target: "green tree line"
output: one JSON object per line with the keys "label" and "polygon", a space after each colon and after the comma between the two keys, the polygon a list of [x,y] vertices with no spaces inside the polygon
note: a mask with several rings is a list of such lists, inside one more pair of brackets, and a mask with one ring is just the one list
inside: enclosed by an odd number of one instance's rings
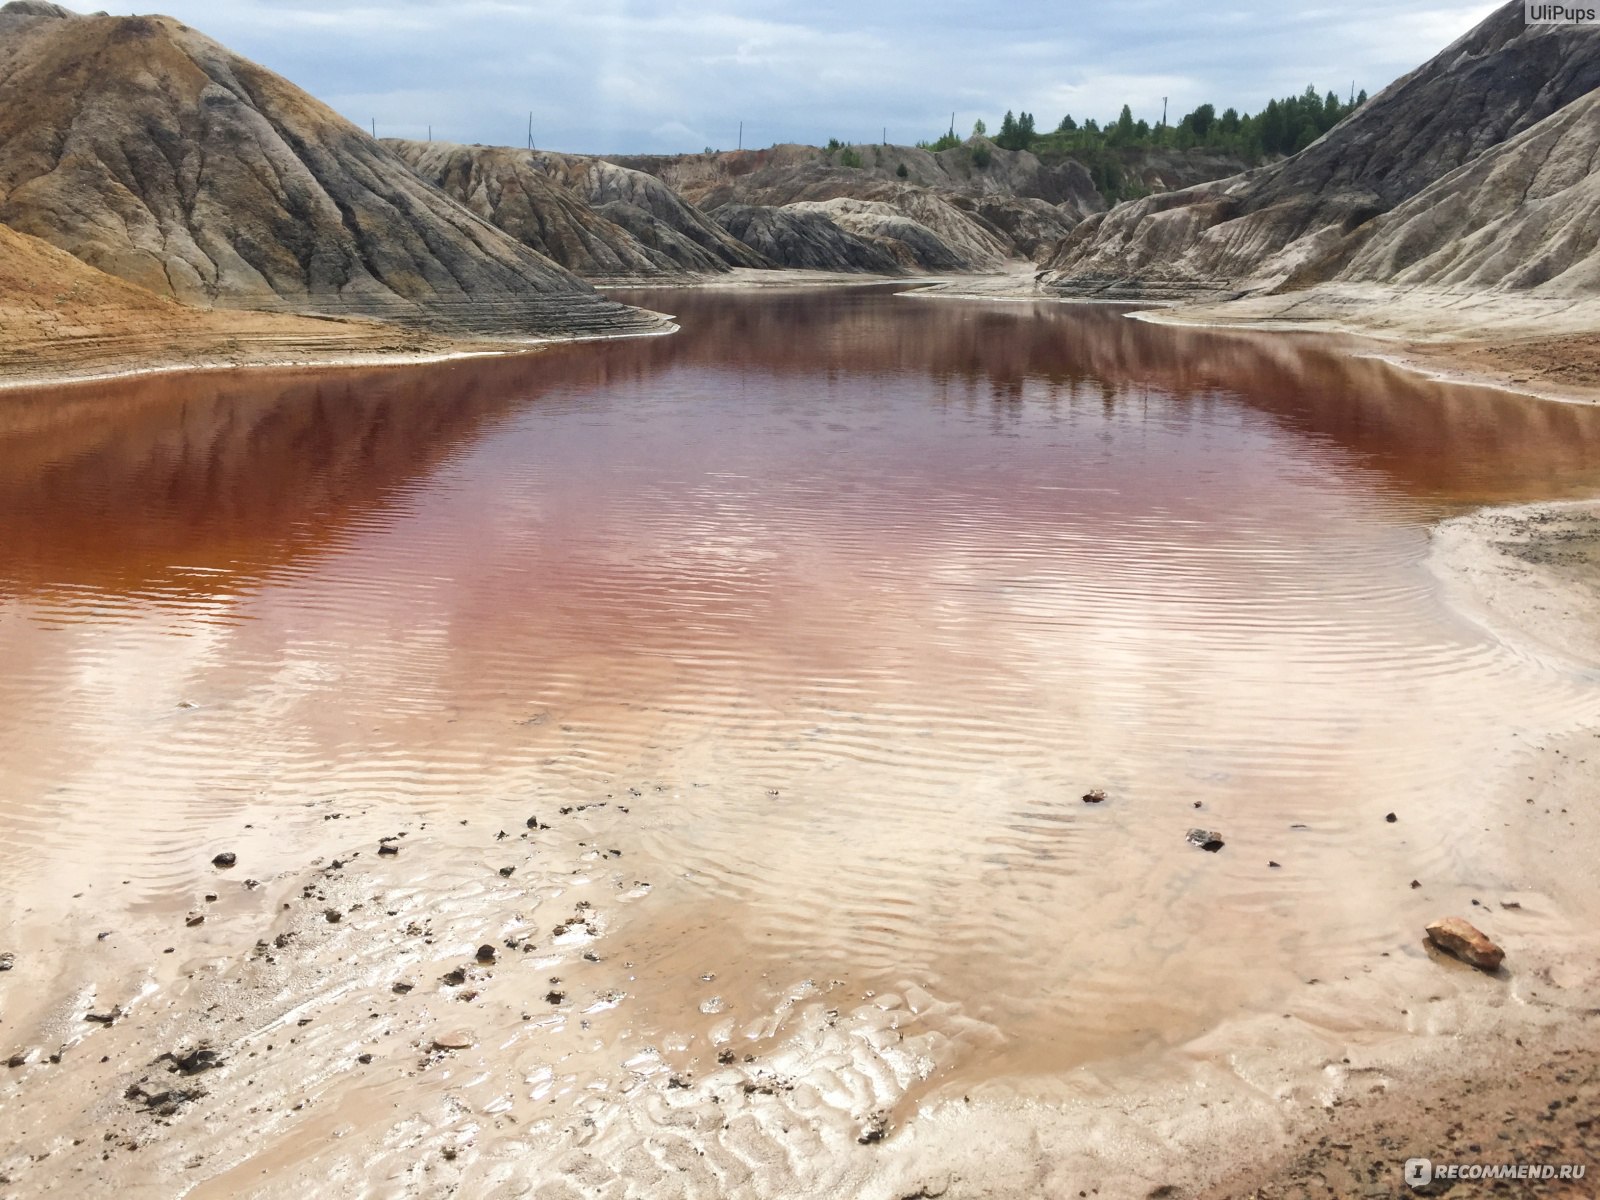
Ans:
{"label": "green tree line", "polygon": [[[1219,115],[1212,103],[1202,104],[1170,125],[1134,119],[1130,106],[1125,104],[1117,118],[1102,125],[1091,117],[1081,122],[1067,114],[1052,131],[1039,132],[1033,113],[1008,111],[992,141],[1008,150],[1031,150],[1044,156],[1100,157],[1094,152],[1131,148],[1208,149],[1231,153],[1253,162],[1269,157],[1291,154],[1306,147],[1368,99],[1365,90],[1348,102],[1331,91],[1321,95],[1313,85],[1299,95],[1272,100],[1257,114],[1242,113],[1230,106]],[[962,144],[953,129],[935,141],[918,144],[935,152]],[[973,128],[976,135],[988,133],[982,121]]]}

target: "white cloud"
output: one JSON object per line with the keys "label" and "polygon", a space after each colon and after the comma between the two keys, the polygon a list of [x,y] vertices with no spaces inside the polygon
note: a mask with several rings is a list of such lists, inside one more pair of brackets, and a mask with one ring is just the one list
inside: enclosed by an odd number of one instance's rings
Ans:
{"label": "white cloud", "polygon": [[[956,109],[958,130],[981,116],[993,127],[1006,109],[1033,111],[1042,127],[1053,127],[1064,112],[1106,121],[1128,102],[1137,116],[1154,119],[1166,95],[1174,117],[1205,101],[1249,110],[1311,84],[1344,92],[1354,85],[1374,93],[1463,33],[1491,10],[1483,4],[1451,9],[1433,0],[1364,0],[1291,10],[1265,0],[1223,0],[1204,6],[1173,0],[1125,0],[1115,5],[1070,5],[1027,0],[989,7],[944,0],[819,1],[800,7],[769,0],[728,0],[646,5],[636,0],[500,0],[290,3],[267,0],[163,0],[162,9],[286,76],[362,125],[376,117],[379,130],[467,141],[520,143],[533,110],[538,144],[555,150],[674,151],[733,146],[742,119],[746,144],[876,138],[885,125],[897,142],[938,135]],[[146,4],[112,3],[112,11],[135,12]]]}

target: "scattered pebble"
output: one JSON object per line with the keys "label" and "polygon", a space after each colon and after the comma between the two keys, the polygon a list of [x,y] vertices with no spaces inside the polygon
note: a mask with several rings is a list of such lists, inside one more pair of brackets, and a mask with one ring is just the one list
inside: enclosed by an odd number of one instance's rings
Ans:
{"label": "scattered pebble", "polygon": [[491,964],[496,960],[497,954],[496,948],[491,944],[485,943],[478,948],[476,956],[478,962],[484,964]]}
{"label": "scattered pebble", "polygon": [[212,861],[214,866],[220,869],[225,869],[235,867],[238,858],[234,852],[223,852],[216,855]]}
{"label": "scattered pebble", "polygon": [[1191,845],[1212,853],[1220,851],[1225,844],[1221,834],[1217,832],[1196,828],[1190,830],[1187,835],[1187,840]]}
{"label": "scattered pebble", "polygon": [[1107,793],[1102,789],[1097,788],[1089,791],[1082,796],[1082,801],[1086,804],[1100,804],[1107,800]]}
{"label": "scattered pebble", "polygon": [[433,1049],[443,1051],[455,1051],[469,1049],[474,1044],[474,1040],[470,1033],[462,1031],[453,1031],[436,1036],[432,1041]]}
{"label": "scattered pebble", "polygon": [[1397,822],[1398,818],[1396,813],[1390,812],[1385,817],[1385,821],[1392,824]]}

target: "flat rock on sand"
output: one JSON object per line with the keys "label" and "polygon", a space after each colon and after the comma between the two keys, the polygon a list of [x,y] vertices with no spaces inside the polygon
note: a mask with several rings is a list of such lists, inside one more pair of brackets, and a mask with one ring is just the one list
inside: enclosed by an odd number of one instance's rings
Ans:
{"label": "flat rock on sand", "polygon": [[1436,946],[1450,954],[1484,971],[1493,972],[1499,968],[1504,958],[1504,951],[1473,925],[1459,917],[1449,917],[1430,923],[1426,928],[1427,938]]}

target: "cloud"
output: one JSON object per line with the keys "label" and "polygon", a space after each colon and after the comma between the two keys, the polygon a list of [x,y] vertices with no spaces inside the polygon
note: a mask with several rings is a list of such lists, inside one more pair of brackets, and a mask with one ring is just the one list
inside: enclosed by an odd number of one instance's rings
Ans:
{"label": "cloud", "polygon": [[[1006,109],[1033,111],[1043,127],[1053,127],[1064,112],[1105,121],[1128,102],[1138,117],[1157,119],[1165,96],[1175,117],[1205,101],[1249,110],[1311,84],[1345,93],[1353,85],[1375,93],[1477,23],[1493,6],[1446,7],[1435,0],[1363,0],[1287,10],[1267,0],[1126,0],[1114,5],[1067,5],[1030,0],[989,7],[943,0],[793,4],[764,0],[710,0],[646,5],[638,0],[465,0],[461,3],[244,0],[164,0],[162,9],[293,80],[362,126],[375,118],[380,132],[463,141],[521,143],[532,111],[537,144],[554,149],[614,152],[687,151],[734,146],[742,120],[746,145],[841,139],[910,141],[942,133],[953,109],[962,132],[981,116],[993,127]],[[134,12],[146,5],[113,2],[111,11]]]}

